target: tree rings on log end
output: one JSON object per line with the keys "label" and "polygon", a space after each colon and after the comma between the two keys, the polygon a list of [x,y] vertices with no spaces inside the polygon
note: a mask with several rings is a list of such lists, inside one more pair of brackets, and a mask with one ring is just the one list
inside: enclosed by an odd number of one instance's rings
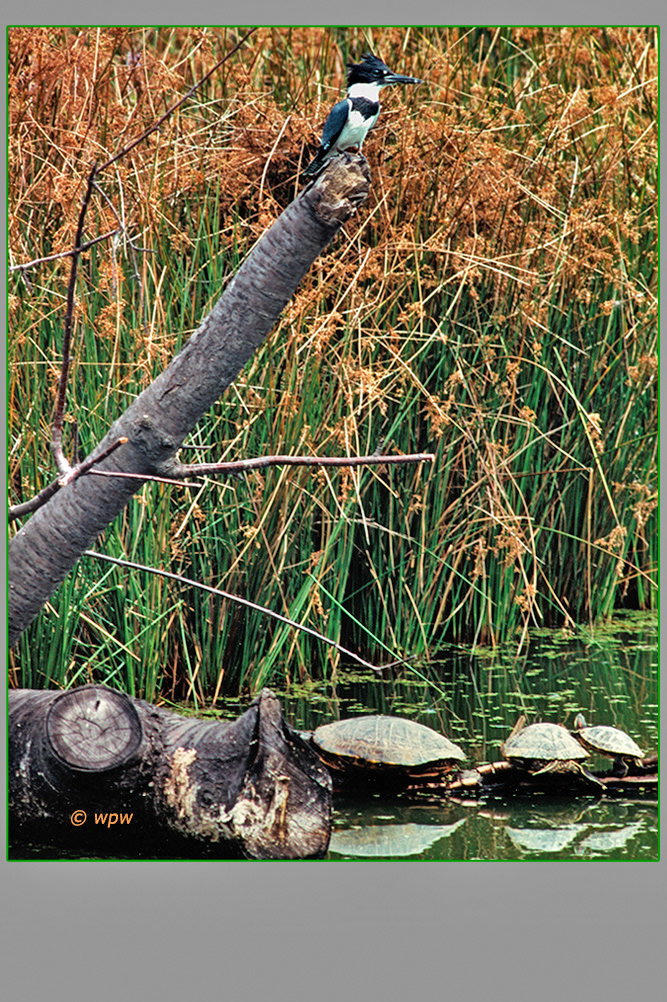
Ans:
{"label": "tree rings on log end", "polygon": [[122,765],[136,752],[142,741],[143,729],[137,712],[130,699],[123,694],[102,686],[90,685],[64,692],[55,699],[49,711],[46,722],[47,741],[56,757],[68,768],[88,772],[102,772]]}

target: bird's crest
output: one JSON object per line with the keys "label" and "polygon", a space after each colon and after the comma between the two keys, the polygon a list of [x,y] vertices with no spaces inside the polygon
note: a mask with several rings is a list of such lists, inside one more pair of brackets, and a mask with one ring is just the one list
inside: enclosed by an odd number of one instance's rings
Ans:
{"label": "bird's crest", "polygon": [[381,59],[370,52],[365,52],[360,63],[347,63],[347,69],[348,83],[354,83],[358,70],[374,71],[380,74],[389,73],[391,72],[389,68]]}

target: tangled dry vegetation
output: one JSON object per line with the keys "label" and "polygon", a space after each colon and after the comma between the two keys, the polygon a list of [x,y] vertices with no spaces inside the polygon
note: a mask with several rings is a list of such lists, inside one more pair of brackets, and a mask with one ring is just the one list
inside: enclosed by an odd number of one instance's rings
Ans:
{"label": "tangled dry vegetation", "polygon": [[[260,234],[300,190],[298,174],[317,144],[322,121],[343,87],[345,62],[372,47],[395,69],[425,79],[422,88],[384,91],[381,121],[364,146],[373,177],[370,201],[311,270],[271,338],[193,439],[208,460],[281,452],[328,454],[429,450],[438,453],[433,470],[275,471],[200,489],[146,488],[104,541],[112,553],[161,564],[255,599],[375,657],[383,650],[427,654],[443,638],[479,643],[524,637],[532,624],[564,625],[597,619],[624,603],[647,608],[655,601],[657,369],[657,38],[653,28],[259,29],[160,129],[103,172],[87,221],[86,238],[115,233],[87,253],[77,288],[77,348],[69,415],[87,452],[122,408],[171,359]],[[90,163],[106,161],[149,126],[242,37],[242,29],[29,28],[9,30],[10,254],[12,266],[69,251]],[[272,631],[245,613],[156,580],[134,581],[85,561],[20,643],[15,663],[23,684],[46,685],[57,670],[97,680],[120,678],[130,692],[199,695],[262,685],[276,672],[288,679],[330,670],[328,658],[310,639]],[[51,478],[48,440],[69,259],[62,257],[13,275],[11,291],[10,396],[12,501],[25,499]]]}

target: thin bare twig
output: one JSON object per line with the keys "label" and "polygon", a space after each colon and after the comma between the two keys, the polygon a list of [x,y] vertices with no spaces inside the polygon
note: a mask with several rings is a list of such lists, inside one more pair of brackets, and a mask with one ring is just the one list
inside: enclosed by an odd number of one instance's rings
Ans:
{"label": "thin bare twig", "polygon": [[188,476],[203,476],[216,473],[233,474],[277,465],[296,466],[321,466],[334,467],[414,463],[435,460],[434,453],[399,456],[388,455],[384,456],[376,455],[361,457],[321,457],[299,456],[269,456],[223,463],[197,464],[179,464],[169,469],[173,476],[152,475],[96,470],[85,471],[97,476],[125,478],[198,488],[200,484],[187,482],[184,478]]}
{"label": "thin bare twig", "polygon": [[114,236],[120,232],[120,227],[85,242],[79,247],[68,250],[20,264],[8,267],[8,272],[23,271],[41,264],[68,257],[73,257],[86,251],[95,245]]}
{"label": "thin bare twig", "polygon": [[380,672],[399,665],[407,663],[405,659],[399,658],[383,666],[376,666],[331,639],[326,637],[309,627],[291,620],[281,614],[243,598],[183,576],[168,571],[113,557],[90,550],[85,550],[83,554],[120,566],[143,571],[167,578],[183,584],[195,587],[267,615],[295,629],[302,631],[331,646],[346,656],[351,658],[360,664],[376,672]]}
{"label": "thin bare twig", "polygon": [[99,171],[104,170],[126,154],[160,127],[169,116],[176,110],[224,64],[244,43],[258,28],[253,26],[240,40],[222,59],[218,61],[208,73],[203,77],[177,102],[171,107],[154,123],[137,138],[100,166]]}
{"label": "thin bare twig", "polygon": [[[100,462],[113,452],[121,445],[127,442],[127,438],[122,437],[97,456],[71,468],[53,481],[32,498],[23,503],[10,507],[8,511],[8,521],[11,522],[42,507],[61,487],[65,486],[82,474],[89,473],[94,465]],[[76,454],[77,448],[78,432],[75,431],[75,438],[74,453]],[[121,474],[108,473],[112,476]],[[182,481],[176,481],[180,485]]]}
{"label": "thin bare twig", "polygon": [[61,486],[65,486],[82,475],[90,471],[93,466],[107,457],[128,441],[127,437],[122,437],[109,446],[101,453],[93,458],[88,459],[81,463],[64,474],[60,479]]}
{"label": "thin bare twig", "polygon": [[138,474],[122,471],[106,471],[93,469],[86,472],[92,475],[103,477],[131,479],[152,482],[188,487],[195,489],[201,489],[201,483],[192,483],[184,480],[155,475],[143,474]]}
{"label": "thin bare twig", "polygon": [[430,453],[403,455],[373,455],[358,457],[332,457],[277,455],[258,457],[230,462],[195,464],[178,464],[170,469],[171,475],[176,478],[214,473],[236,473],[279,465],[288,466],[305,466],[332,467],[372,465],[390,465],[434,461],[435,455]]}
{"label": "thin bare twig", "polygon": [[94,187],[97,165],[93,165],[88,180],[80,211],[72,257],[72,263],[68,288],[63,338],[62,359],[56,408],[52,429],[51,450],[57,469],[61,475],[69,473],[72,468],[65,456],[62,447],[63,422],[70,358],[70,350],[73,321],[75,292],[79,258],[81,253],[81,239],[87,210]]}
{"label": "thin bare twig", "polygon": [[73,419],[72,430],[72,458],[74,466],[79,466],[79,437],[78,422]]}

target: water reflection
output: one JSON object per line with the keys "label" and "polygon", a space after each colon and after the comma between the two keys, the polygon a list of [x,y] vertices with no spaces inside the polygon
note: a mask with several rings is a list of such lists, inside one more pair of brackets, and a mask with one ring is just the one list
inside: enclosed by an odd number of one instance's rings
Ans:
{"label": "water reflection", "polygon": [[594,833],[590,835],[579,844],[576,850],[579,855],[590,855],[602,853],[607,854],[612,851],[625,848],[632,839],[645,829],[645,823],[641,821],[635,823]]}
{"label": "water reflection", "polygon": [[409,823],[405,824],[388,824],[364,826],[352,829],[345,829],[333,832],[329,850],[330,854],[358,857],[387,858],[419,855],[441,839],[452,835],[467,819],[462,818],[451,825],[433,825]]}
{"label": "water reflection", "polygon": [[[601,855],[605,858],[633,858],[633,842],[641,835],[650,843],[655,835],[655,852],[657,856],[657,804],[649,802],[638,803],[600,800],[586,805],[582,809],[571,808],[571,818],[564,818],[562,812],[548,804],[526,811],[524,824],[520,827],[506,826],[506,831],[515,848],[531,854],[548,854],[552,857],[569,847],[569,858],[595,858]],[[563,825],[563,820],[570,822]]]}
{"label": "water reflection", "polygon": [[332,860],[409,858],[413,860],[536,860],[657,859],[659,855],[657,802],[578,798],[574,800],[538,796],[483,803],[473,801],[424,806],[407,803],[399,797],[393,800],[337,801],[332,839],[328,858]]}
{"label": "water reflection", "polygon": [[517,848],[527,850],[531,852],[542,852],[553,853],[562,850],[574,840],[579,833],[586,830],[585,825],[573,825],[560,828],[527,828],[517,829],[507,826],[505,830],[513,843]]}
{"label": "water reflection", "polygon": [[[589,723],[612,725],[626,731],[648,754],[657,751],[659,727],[657,615],[648,613],[626,613],[594,630],[533,631],[529,646],[518,655],[513,647],[471,651],[452,646],[443,649],[440,658],[422,666],[406,666],[384,677],[341,667],[332,681],[295,685],[280,694],[287,718],[299,729],[310,730],[322,723],[362,714],[402,715],[439,730],[462,747],[473,766],[499,760],[501,745],[522,713],[532,722],[546,720],[572,728],[577,713],[582,712]],[[334,838],[329,858],[405,858],[425,860],[659,859],[658,803],[648,797],[635,801],[606,796],[580,796],[571,802],[536,796],[483,802],[472,800],[416,808],[399,801],[348,804],[335,800]],[[593,770],[609,768],[608,759],[593,754],[586,765]],[[341,840],[368,829],[355,845]]]}

